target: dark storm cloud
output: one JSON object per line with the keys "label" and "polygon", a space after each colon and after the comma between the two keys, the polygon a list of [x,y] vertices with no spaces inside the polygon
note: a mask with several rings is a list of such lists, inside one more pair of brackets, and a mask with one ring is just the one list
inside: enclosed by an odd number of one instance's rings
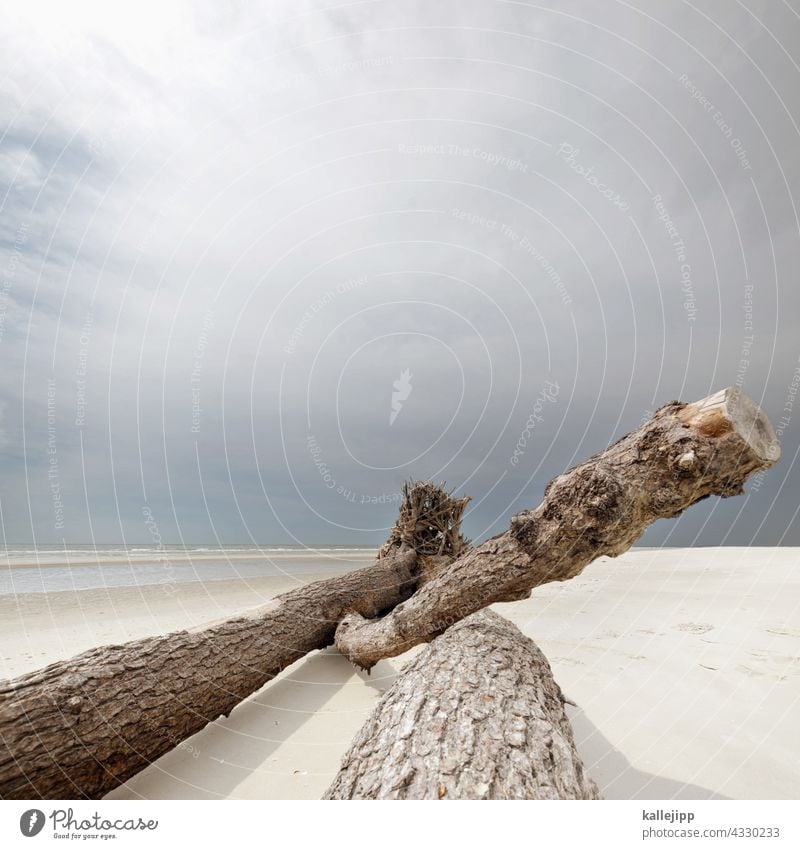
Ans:
{"label": "dark storm cloud", "polygon": [[[123,20],[96,11],[67,19],[37,8],[4,21],[0,178],[3,193],[0,444],[4,465],[2,506],[8,540],[148,540],[141,511],[149,507],[165,540],[375,542],[392,519],[399,485],[409,476],[442,478],[474,498],[467,531],[477,537],[503,527],[513,512],[538,500],[548,479],[637,426],[648,411],[673,398],[694,399],[736,382],[761,403],[781,430],[785,458],[741,499],[703,502],[679,520],[651,528],[646,543],[797,543],[798,358],[797,215],[800,19],[780,4],[572,4],[549,9],[516,3],[365,4],[328,10],[288,3],[266,20],[244,6],[150,9]],[[64,509],[60,526],[53,484]]]}

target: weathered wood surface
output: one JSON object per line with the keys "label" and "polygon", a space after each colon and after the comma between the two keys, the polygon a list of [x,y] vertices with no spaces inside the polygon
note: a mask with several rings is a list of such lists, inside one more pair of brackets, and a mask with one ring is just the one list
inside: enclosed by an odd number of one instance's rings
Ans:
{"label": "weathered wood surface", "polygon": [[741,494],[744,481],[753,474],[776,463],[781,453],[772,425],[759,407],[735,386],[695,403],[672,402],[659,409],[646,423],[599,454],[554,479],[546,489],[544,500],[536,509],[523,511],[513,518],[509,530],[453,560],[384,617],[371,620],[355,612],[345,618],[336,631],[336,647],[354,663],[367,670],[383,658],[397,655],[418,644],[430,641],[459,620],[494,603],[528,597],[534,586],[575,577],[593,560],[604,555],[614,557],[626,551],[654,520],[678,516],[685,508],[710,495],[728,496]]}
{"label": "weathered wood surface", "polygon": [[483,611],[458,622],[419,653],[402,672],[371,714],[343,759],[341,769],[324,798],[337,799],[598,799],[600,794],[581,761],[564,707],[564,697],[542,652],[510,622],[492,611]]}
{"label": "weathered wood surface", "polygon": [[516,516],[508,532],[459,557],[466,545],[457,527],[466,501],[450,499],[440,488],[422,484],[407,491],[398,524],[373,567],[300,588],[246,614],[201,628],[88,651],[74,658],[0,684],[0,798],[97,798],[233,707],[292,662],[334,640],[348,657],[363,667],[432,639],[458,620],[494,602],[526,597],[534,585],[575,576],[595,556],[623,552],[653,519],[673,515],[707,494],[735,495],[748,475],[774,464],[780,452],[769,421],[739,390],[728,390],[697,404],[668,404],[644,426],[595,458],[554,480],[541,507]]}
{"label": "weathered wood surface", "polygon": [[95,649],[9,681],[0,681],[0,798],[99,798],[212,721],[229,711],[289,665],[311,651],[332,645],[336,626],[345,614],[355,610],[368,617],[378,616],[412,594],[423,573],[456,556],[467,543],[460,533],[460,521],[468,499],[453,499],[441,486],[423,482],[405,484],[397,521],[373,566],[295,589],[243,614],[195,629]]}
{"label": "weathered wood surface", "polygon": [[228,714],[236,705],[301,656],[332,643],[336,626],[344,613],[356,608],[373,617],[409,595],[416,584],[416,553],[395,548],[370,567],[296,589],[240,616],[198,629],[97,648],[10,681],[0,681],[0,798],[99,798],[219,716]]}

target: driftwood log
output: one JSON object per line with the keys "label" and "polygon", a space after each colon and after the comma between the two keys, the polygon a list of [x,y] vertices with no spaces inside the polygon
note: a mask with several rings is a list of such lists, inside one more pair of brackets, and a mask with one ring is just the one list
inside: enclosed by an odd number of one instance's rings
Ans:
{"label": "driftwood log", "polygon": [[694,403],[671,402],[658,410],[644,425],[587,461],[554,479],[546,489],[543,502],[534,510],[523,511],[513,518],[509,530],[456,558],[382,618],[370,620],[356,611],[345,618],[336,631],[336,646],[356,665],[369,670],[381,658],[398,655],[415,645],[432,640],[457,621],[493,603],[527,598],[536,585],[575,578],[592,560],[604,555],[614,557],[626,551],[655,519],[675,517],[692,504],[711,495],[728,496],[740,494],[747,477],[774,464],[780,456],[780,447],[771,423],[758,406],[735,386]]}
{"label": "driftwood log", "polygon": [[779,447],[770,423],[756,405],[734,388],[693,404],[669,403],[642,427],[596,457],[552,481],[540,508],[514,516],[510,530],[459,557],[466,546],[458,526],[467,499],[452,499],[438,487],[424,485],[408,488],[397,524],[374,566],[297,589],[245,614],[200,628],[93,650],[0,684],[0,798],[98,798],[246,698],[288,665],[309,652],[335,642],[346,656],[364,668],[442,633],[455,622],[495,602],[526,597],[534,585],[576,576],[592,558],[622,553],[657,518],[677,515],[686,507],[709,494],[730,495],[740,492],[744,479],[778,460]]}
{"label": "driftwood log", "polygon": [[600,793],[581,762],[564,708],[564,697],[542,652],[510,622],[492,611],[481,611],[454,625],[417,655],[381,699],[343,758],[341,769],[325,796],[330,799],[599,799]]}
{"label": "driftwood log", "polygon": [[398,521],[373,566],[301,587],[236,617],[195,629],[98,648],[0,684],[0,798],[99,798],[215,719],[225,715],[290,664],[310,652],[332,644],[337,623],[347,612],[358,610],[367,616],[377,616],[414,592],[422,565],[454,557],[466,543],[458,530],[467,499],[452,499],[441,487],[423,483],[406,486]]}

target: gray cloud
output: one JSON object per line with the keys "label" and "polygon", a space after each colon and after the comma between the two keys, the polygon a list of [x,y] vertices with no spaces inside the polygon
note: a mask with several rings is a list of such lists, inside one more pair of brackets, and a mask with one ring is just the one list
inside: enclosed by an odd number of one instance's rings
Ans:
{"label": "gray cloud", "polygon": [[[784,460],[741,499],[708,501],[645,535],[648,544],[800,544],[796,523],[800,361],[797,218],[800,18],[783,4],[690,5],[561,3],[552,9],[516,3],[420,3],[341,6],[284,4],[265,15],[242,4],[147,7],[129,19],[33,6],[8,17],[2,25],[0,188],[3,206],[0,267],[2,508],[7,540],[147,540],[141,509],[149,504],[165,539],[194,541],[378,542],[395,511],[394,498],[404,477],[439,477],[474,497],[467,530],[478,537],[500,529],[513,512],[538,500],[548,479],[636,426],[648,412],[671,398],[694,399],[735,382],[760,401],[781,430]],[[393,383],[408,369],[410,389],[391,423]],[[63,525],[53,499],[54,471]]]}

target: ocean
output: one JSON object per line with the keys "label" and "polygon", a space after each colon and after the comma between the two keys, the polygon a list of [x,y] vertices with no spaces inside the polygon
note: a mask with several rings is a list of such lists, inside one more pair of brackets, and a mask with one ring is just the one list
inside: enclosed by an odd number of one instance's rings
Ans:
{"label": "ocean", "polygon": [[0,551],[0,595],[154,585],[198,581],[212,581],[266,577],[334,574],[366,565],[375,557],[375,546],[277,546],[229,545],[222,546],[158,545],[81,545],[9,545]]}

